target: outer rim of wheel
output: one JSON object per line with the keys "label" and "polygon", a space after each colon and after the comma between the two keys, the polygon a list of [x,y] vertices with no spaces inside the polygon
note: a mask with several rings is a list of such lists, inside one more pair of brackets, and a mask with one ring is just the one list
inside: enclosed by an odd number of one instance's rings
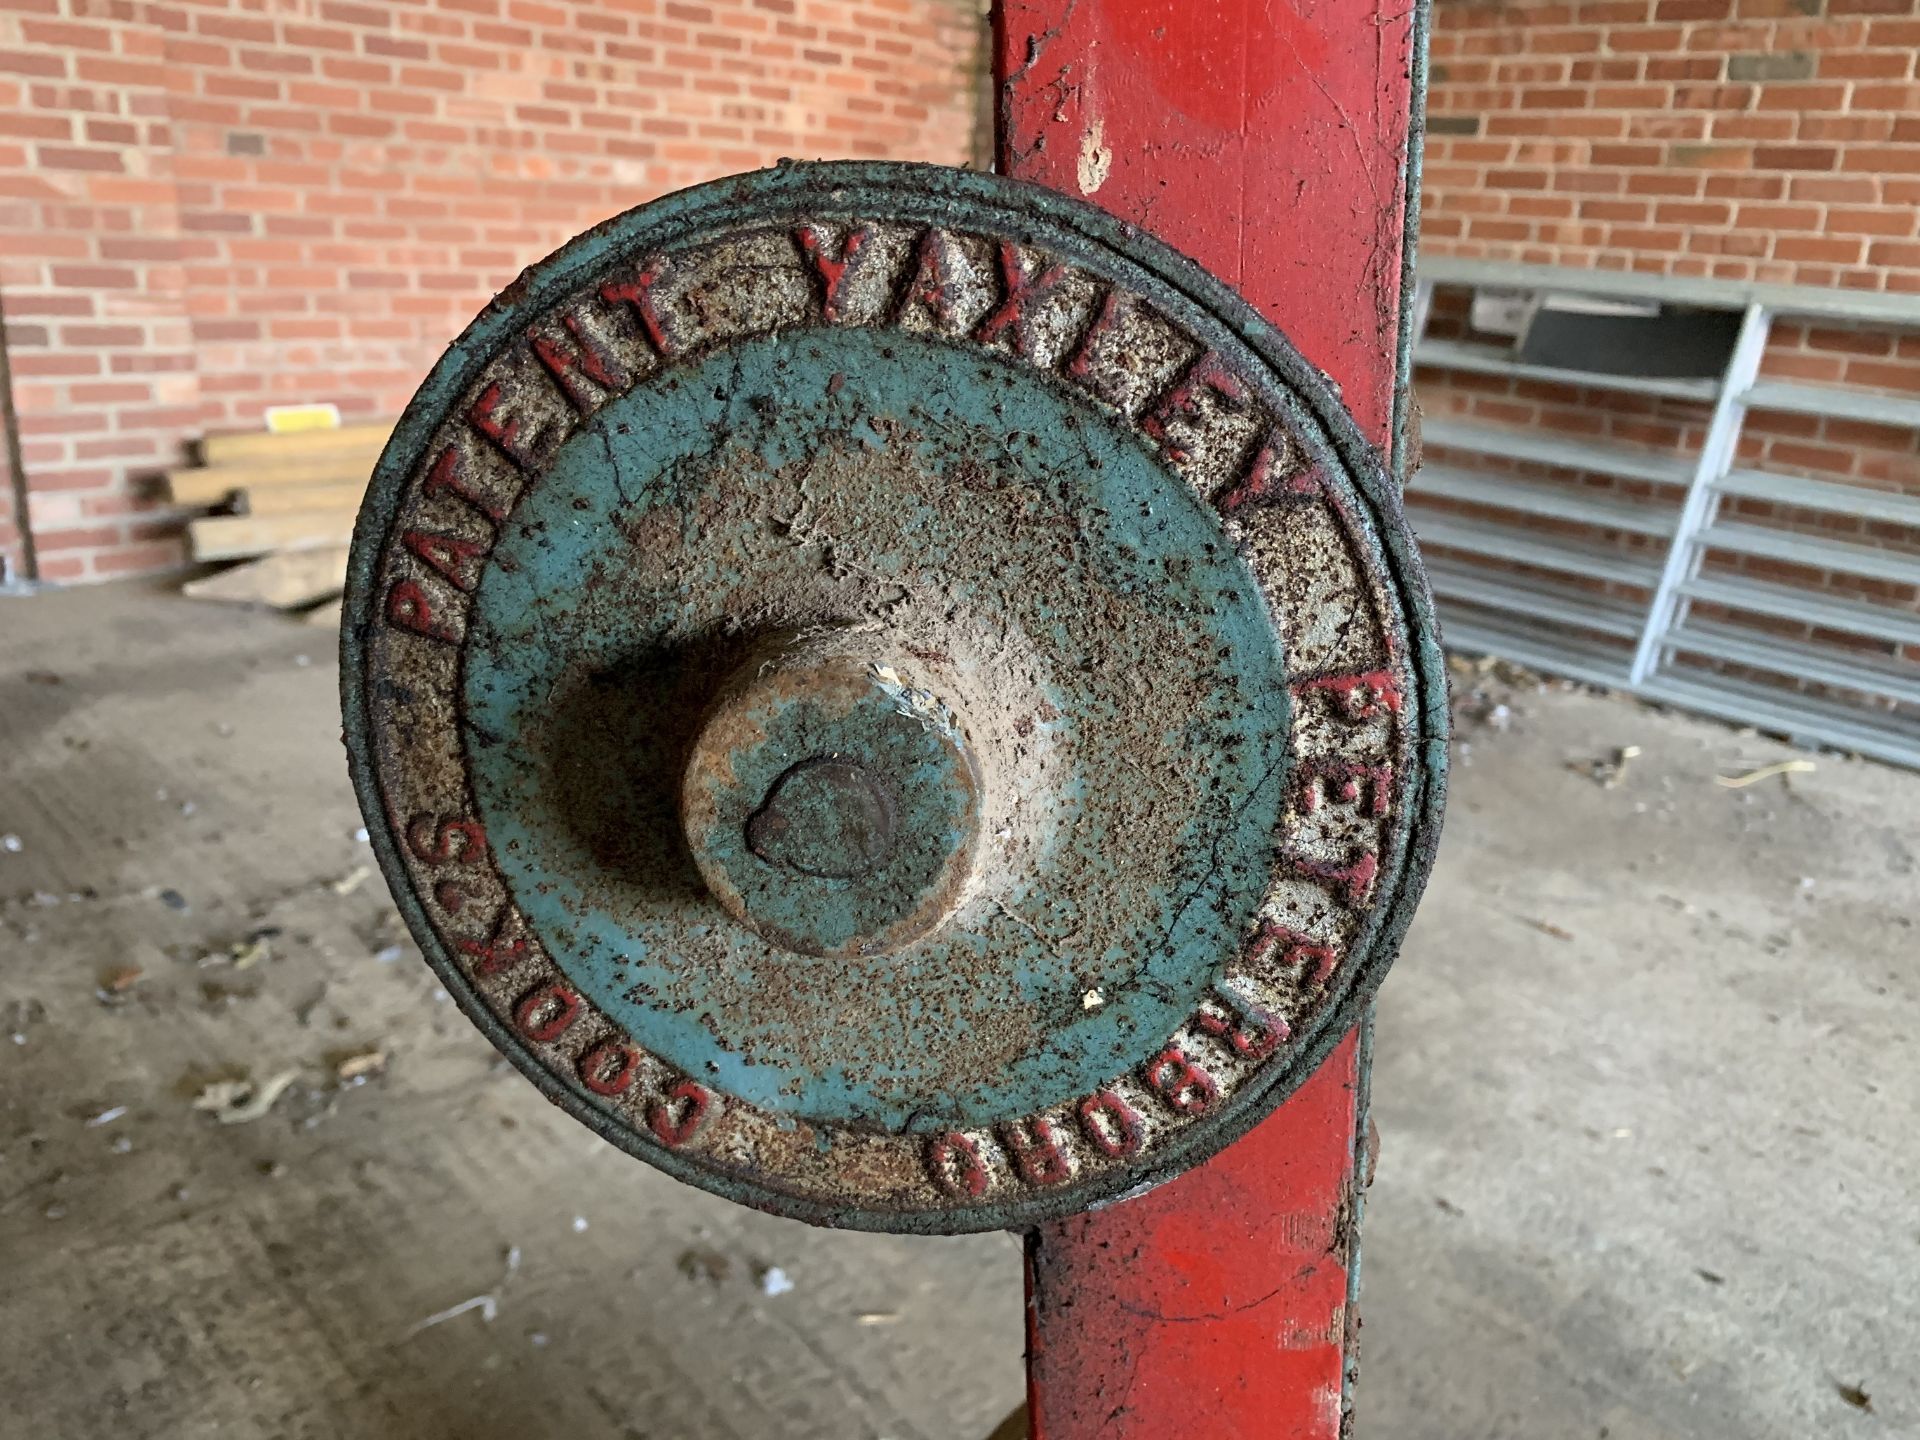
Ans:
{"label": "outer rim of wheel", "polygon": [[[342,626],[341,685],[350,767],[373,847],[423,953],[469,1018],[551,1100],[604,1138],[677,1177],[760,1209],[816,1223],[892,1232],[955,1233],[1022,1226],[1111,1202],[1168,1180],[1240,1137],[1300,1086],[1362,1015],[1399,948],[1431,867],[1444,802],[1447,729],[1446,681],[1431,597],[1394,485],[1322,374],[1306,363],[1282,334],[1223,284],[1159,241],[1081,202],[1020,182],[921,165],[836,163],[783,166],[686,190],[628,212],[570,242],[507,288],[449,348],[405,411],[374,474],[355,530]],[[1028,1195],[1018,1203],[922,1213],[864,1209],[717,1179],[713,1171],[680,1154],[647,1145],[546,1067],[519,1035],[479,1001],[415,895],[392,831],[373,753],[366,681],[368,635],[378,613],[375,580],[394,514],[448,405],[537,312],[575,287],[613,252],[662,247],[737,219],[860,214],[863,196],[913,210],[932,224],[990,212],[1006,233],[1069,255],[1097,255],[1134,271],[1147,298],[1182,309],[1182,322],[1251,358],[1297,406],[1296,422],[1311,428],[1337,458],[1358,499],[1407,636],[1412,740],[1419,761],[1401,793],[1397,856],[1350,949],[1341,993],[1290,1046],[1287,1061],[1252,1076],[1215,1121],[1176,1135],[1148,1164],[1105,1183]]]}

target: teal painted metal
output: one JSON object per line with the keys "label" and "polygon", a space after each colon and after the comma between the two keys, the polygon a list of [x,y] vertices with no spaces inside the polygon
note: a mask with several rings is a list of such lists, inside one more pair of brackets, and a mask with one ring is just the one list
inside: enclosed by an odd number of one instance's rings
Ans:
{"label": "teal painted metal", "polygon": [[687,766],[681,794],[681,824],[709,892],[751,930],[787,953],[856,960],[895,953],[928,936],[952,917],[979,862],[982,777],[962,720],[917,675],[901,672],[899,659],[861,643],[860,632],[831,628],[779,637],[751,653],[706,719]]}
{"label": "teal painted metal", "polygon": [[[765,336],[696,364],[670,395],[637,390],[599,412],[518,511],[474,597],[465,692],[474,731],[506,743],[469,743],[477,798],[522,909],[573,979],[643,1048],[730,1093],[788,1114],[944,1129],[1034,1113],[1056,1096],[1097,1090],[1118,1055],[1159,1044],[1256,917],[1282,803],[1289,731],[1286,669],[1256,581],[1199,497],[1172,486],[1125,429],[1072,416],[1066,398],[946,345],[864,329]],[[761,500],[798,466],[842,491],[858,482],[830,459],[836,443],[879,447],[874,416],[916,424],[919,434],[848,508],[838,534],[888,586],[920,574],[940,575],[946,596],[1067,655],[1031,693],[979,698],[1051,713],[1055,744],[1077,749],[1025,824],[1058,833],[1046,870],[1006,890],[1009,910],[1053,915],[1030,930],[1000,911],[899,955],[848,956],[830,971],[808,963],[807,996],[769,1007],[757,997],[790,989],[791,958],[732,926],[695,952],[684,926],[711,926],[711,906],[696,884],[660,885],[637,899],[619,876],[683,872],[675,789],[643,781],[679,773],[685,720],[716,682],[702,665],[692,694],[636,676],[619,702],[627,734],[667,739],[664,752],[639,755],[624,802],[603,820],[568,765],[536,757],[590,746],[566,709],[580,674],[630,675],[651,656],[682,656],[738,614],[817,579],[823,556],[770,528]],[[1144,821],[1129,808],[1088,804],[1088,795],[1148,747],[1183,751],[1182,772],[1238,800],[1227,824],[1212,807],[1196,808],[1163,841],[1177,862],[1149,877],[1114,826]],[[1076,570],[1059,567],[1056,525],[1007,526],[991,543],[951,509],[952,475],[997,466],[1028,522],[1075,513],[1102,604],[1127,621],[1099,684],[1074,665],[1091,618]],[[1162,608],[1191,617],[1182,650],[1206,677],[1178,706],[1123,715],[1115,668],[1141,673],[1175,637],[1148,613]],[[871,742],[822,734],[816,751],[770,744],[736,779],[760,791],[808,753],[871,753]],[[1068,968],[1054,955],[1062,937],[1123,915],[1130,923]],[[803,906],[831,887],[793,887],[764,864],[750,868]],[[955,1035],[980,1031],[977,1068],[956,1068]],[[649,534],[644,584],[630,560],[630,532]],[[731,443],[720,463],[702,462],[720,433]],[[999,446],[1007,432],[1032,437],[1010,457]],[[859,612],[836,592],[821,616]],[[1107,916],[1069,912],[1073,899],[1108,907]],[[685,534],[679,517],[705,510],[705,523]],[[599,758],[588,767],[597,791],[610,772]],[[920,999],[898,1007],[875,1000],[887,992]],[[850,910],[822,920],[857,930]],[[1147,716],[1178,733],[1147,734]],[[821,924],[791,915],[782,930]]]}
{"label": "teal painted metal", "polygon": [[356,537],[342,650],[348,746],[378,855],[421,946],[471,1016],[549,1095],[623,1148],[722,1194],[814,1221],[917,1231],[1013,1226],[1127,1193],[1205,1157],[1279,1102],[1345,1030],[1389,963],[1429,863],[1444,763],[1444,685],[1428,600],[1391,485],[1321,379],[1223,288],[1141,234],[1050,192],[928,166],[789,166],[671,196],[592,231],[522,278],[451,349],[403,418],[377,472]]}

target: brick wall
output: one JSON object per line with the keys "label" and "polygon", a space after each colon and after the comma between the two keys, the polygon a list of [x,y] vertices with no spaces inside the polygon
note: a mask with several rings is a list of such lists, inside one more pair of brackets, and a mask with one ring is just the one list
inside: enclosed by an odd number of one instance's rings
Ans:
{"label": "brick wall", "polygon": [[[1434,7],[1429,133],[1424,178],[1422,253],[1867,290],[1920,291],[1920,0],[1604,0],[1600,3],[1439,4]],[[1705,407],[1576,387],[1423,368],[1419,391],[1425,412],[1663,449],[1697,450],[1709,415]],[[1740,463],[1789,474],[1920,494],[1920,437],[1909,428],[1755,411],[1743,429]],[[1780,322],[1771,334],[1762,376],[1920,395],[1920,335]],[[1920,553],[1920,537],[1907,528],[1741,500],[1728,507],[1739,519]],[[1920,608],[1916,589],[1762,559],[1712,555],[1706,567]],[[1673,506],[1675,494],[1594,474],[1474,461],[1531,478],[1641,496],[1648,505]],[[1896,648],[1799,624],[1746,617],[1752,627],[1826,645],[1893,653]],[[1464,297],[1454,293],[1436,307],[1436,334],[1463,334]],[[1665,541],[1612,534],[1609,543],[1659,555]]]}
{"label": "brick wall", "polygon": [[[333,400],[350,417],[394,415],[446,343],[521,268],[594,223],[670,189],[788,157],[856,156],[964,162],[975,147],[978,0],[90,0],[0,0],[0,286],[41,577],[85,581],[180,563],[179,521],[154,498],[152,480],[201,432],[253,426],[270,404]],[[9,494],[0,490],[0,552],[18,565],[20,549]]]}
{"label": "brick wall", "polygon": [[1422,244],[1434,252],[1806,284],[1920,291],[1920,87],[1914,61],[1920,46],[1920,0],[1604,0],[1600,3],[1455,4],[1441,0],[1435,8]]}

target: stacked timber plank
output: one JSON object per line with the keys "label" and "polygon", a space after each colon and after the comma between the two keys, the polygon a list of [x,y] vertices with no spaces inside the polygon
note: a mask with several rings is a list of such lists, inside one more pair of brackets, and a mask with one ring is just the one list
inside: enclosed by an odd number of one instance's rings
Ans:
{"label": "stacked timber plank", "polygon": [[342,587],[352,526],[369,476],[392,428],[389,422],[275,433],[267,431],[209,436],[201,443],[202,465],[167,472],[169,498],[183,506],[218,506],[225,512],[190,521],[188,531],[194,560],[245,562],[187,583],[184,592],[196,598],[296,610],[319,606],[310,618],[324,624]]}

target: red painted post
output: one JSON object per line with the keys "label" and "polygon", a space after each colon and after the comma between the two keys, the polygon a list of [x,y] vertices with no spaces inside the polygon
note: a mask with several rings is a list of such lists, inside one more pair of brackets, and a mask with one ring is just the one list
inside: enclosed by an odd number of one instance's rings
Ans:
{"label": "red painted post", "polygon": [[[1421,18],[1418,6],[1331,0],[1308,7],[1258,0],[999,0],[995,16],[999,166],[1004,172],[1086,198],[1158,235],[1234,285],[1336,381],[1362,429],[1384,450],[1390,442],[1402,311],[1408,151]],[[1034,1440],[1296,1440],[1335,1440],[1347,1430],[1356,1320],[1353,1310],[1367,1066],[1364,1037],[1350,1036],[1292,1099],[1246,1138],[1198,1169],[1144,1197],[1033,1231],[1028,1244],[1030,1425]]]}

